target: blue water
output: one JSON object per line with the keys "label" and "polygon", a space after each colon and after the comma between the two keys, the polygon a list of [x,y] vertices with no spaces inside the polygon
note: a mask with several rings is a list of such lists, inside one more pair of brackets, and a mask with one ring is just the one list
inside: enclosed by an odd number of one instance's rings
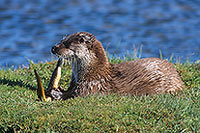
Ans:
{"label": "blue water", "polygon": [[123,57],[127,52],[131,54],[136,49],[140,49],[142,46],[142,57],[160,57],[160,49],[164,58],[169,58],[173,55],[174,59],[186,60],[189,59],[193,62],[200,59],[200,1],[196,0],[114,0],[32,0],[0,0],[0,66],[6,66],[28,64],[27,58],[35,62],[49,60],[53,58],[50,53],[50,48],[61,39],[63,35],[81,31],[85,31],[93,33],[103,44],[103,45],[112,56],[119,43],[119,47],[116,53],[117,56]]}

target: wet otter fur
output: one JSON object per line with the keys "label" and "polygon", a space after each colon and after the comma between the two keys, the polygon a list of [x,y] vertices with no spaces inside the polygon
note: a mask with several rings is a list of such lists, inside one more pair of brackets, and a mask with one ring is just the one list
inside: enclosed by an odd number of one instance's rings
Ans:
{"label": "wet otter fur", "polygon": [[173,65],[168,61],[156,58],[147,58],[131,61],[127,61],[119,64],[115,64],[109,63],[102,45],[95,37],[95,36],[87,32],[80,32],[64,37],[60,42],[60,43],[51,48],[52,53],[56,55],[60,58],[63,58],[71,61],[72,67],[72,73],[71,82],[69,87],[66,91],[62,91],[61,99],[66,99],[75,97],[80,96],[86,96],[92,94],[100,94],[102,95],[110,93],[116,93],[128,95],[148,95],[173,92],[175,93],[183,89],[184,85],[179,75]]}

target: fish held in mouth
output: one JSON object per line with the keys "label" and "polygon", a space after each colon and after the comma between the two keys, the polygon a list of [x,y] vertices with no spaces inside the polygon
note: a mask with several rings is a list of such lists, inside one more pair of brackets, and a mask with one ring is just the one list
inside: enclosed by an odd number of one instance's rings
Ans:
{"label": "fish held in mouth", "polygon": [[61,98],[63,89],[59,86],[59,82],[61,78],[61,68],[64,62],[64,59],[63,58],[59,58],[57,62],[57,65],[53,72],[47,88],[46,93],[45,91],[40,78],[39,73],[38,75],[36,68],[34,71],[37,81],[37,92],[38,98],[42,101],[46,101],[44,102],[51,101],[53,99],[59,99]]}

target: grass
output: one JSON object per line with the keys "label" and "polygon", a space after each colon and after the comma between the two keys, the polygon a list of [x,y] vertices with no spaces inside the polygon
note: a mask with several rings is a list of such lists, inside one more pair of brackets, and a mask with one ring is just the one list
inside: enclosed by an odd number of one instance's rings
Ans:
{"label": "grass", "polygon": [[[161,95],[134,97],[121,96],[112,94],[107,96],[99,96],[95,95],[82,98],[80,97],[64,101],[56,101],[44,103],[37,100],[36,89],[36,81],[33,70],[37,68],[44,86],[46,89],[52,72],[55,67],[55,62],[48,62],[46,63],[41,63],[37,64],[31,63],[29,67],[15,69],[10,68],[0,69],[0,132],[65,132],[126,132],[124,131],[133,132],[200,132],[200,64],[194,64],[186,63],[180,64],[178,63],[174,65],[181,75],[186,87],[182,94],[176,95],[163,94]],[[62,86],[67,86],[70,81],[71,67],[67,64],[62,71],[62,78],[60,82]],[[122,61],[120,58],[109,58],[109,62],[118,63]],[[131,58],[127,58],[128,61]]]}

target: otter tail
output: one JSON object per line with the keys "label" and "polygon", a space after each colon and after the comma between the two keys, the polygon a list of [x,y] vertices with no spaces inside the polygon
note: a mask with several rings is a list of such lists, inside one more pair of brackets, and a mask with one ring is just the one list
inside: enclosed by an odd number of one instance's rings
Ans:
{"label": "otter tail", "polygon": [[38,88],[37,89],[37,94],[39,99],[44,101],[47,102],[47,99],[46,98],[44,89],[39,75],[36,70],[35,68],[34,71],[37,81]]}

